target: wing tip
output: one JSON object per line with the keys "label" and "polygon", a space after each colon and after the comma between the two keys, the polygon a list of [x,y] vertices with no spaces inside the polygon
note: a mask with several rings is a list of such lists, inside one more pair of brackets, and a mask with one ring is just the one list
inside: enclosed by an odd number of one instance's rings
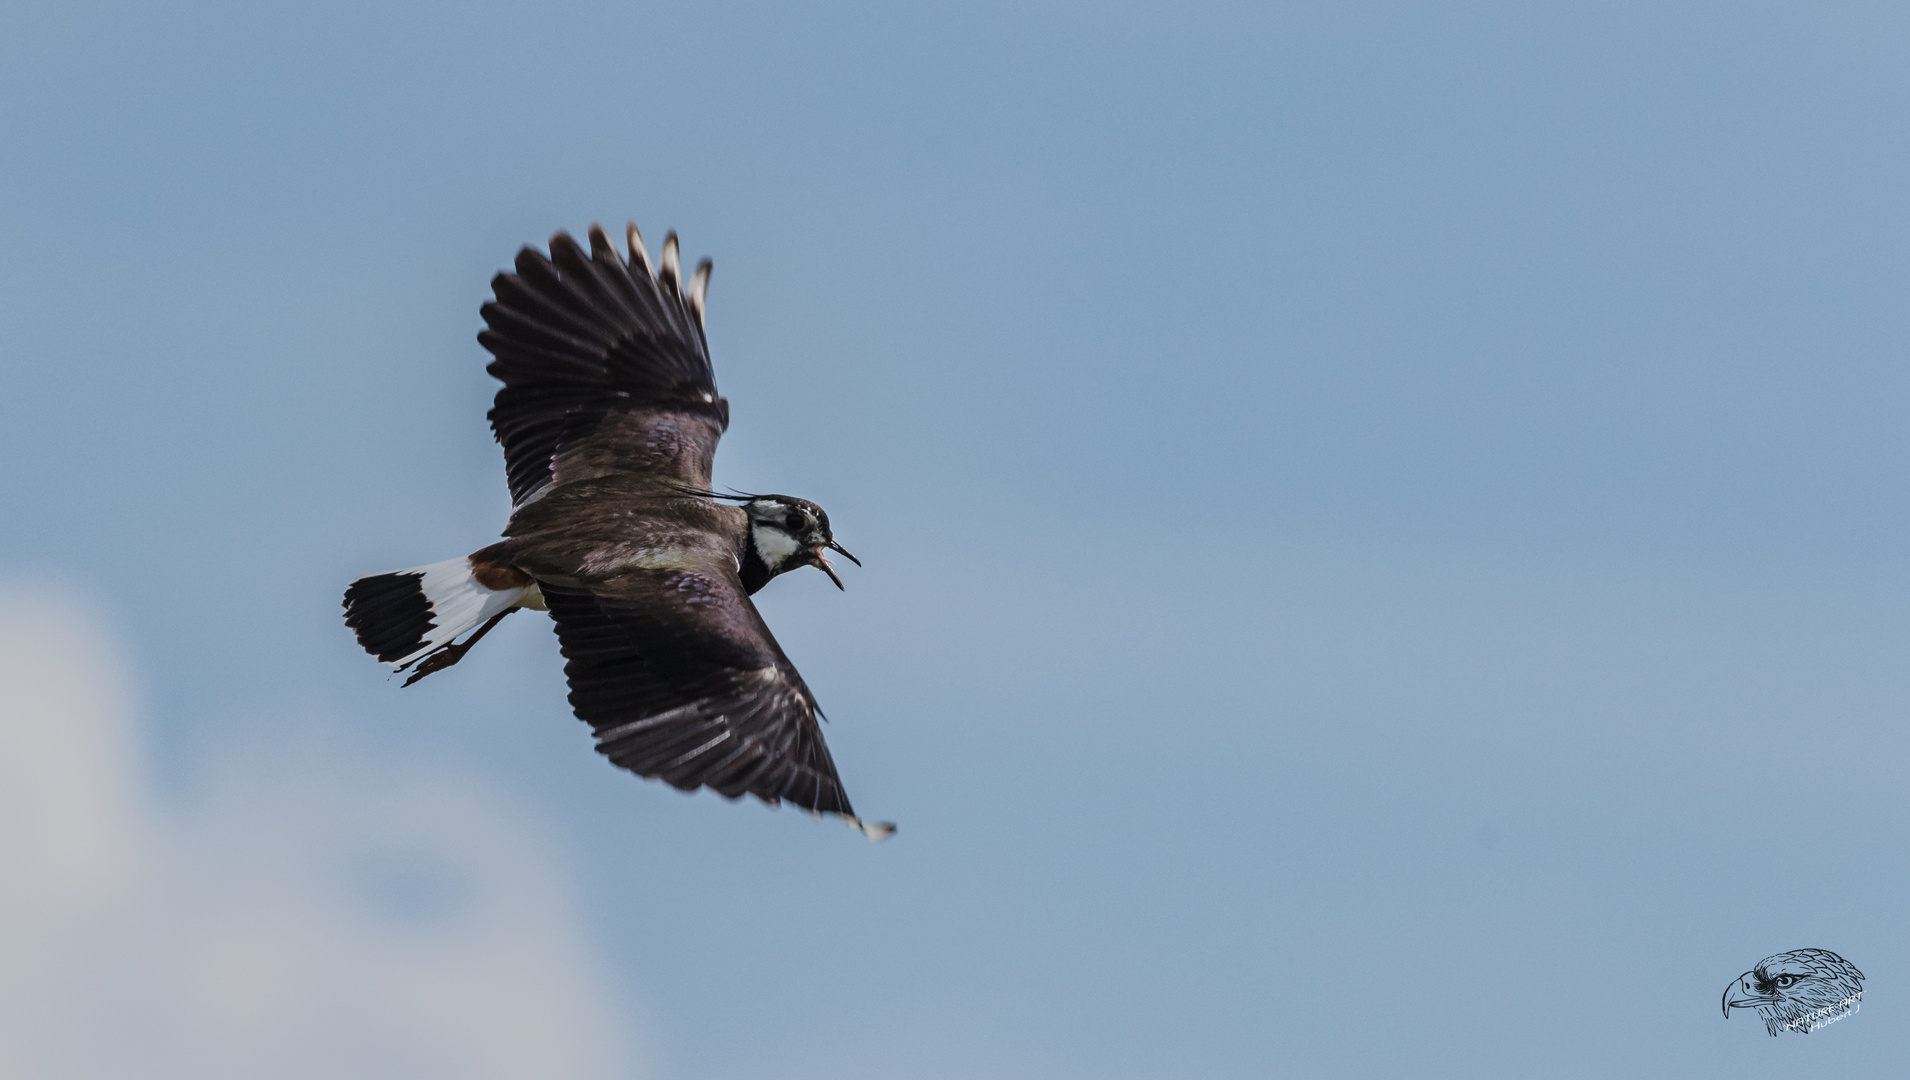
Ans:
{"label": "wing tip", "polygon": [[654,277],[655,273],[650,262],[645,242],[634,222],[626,222],[626,242],[629,252],[629,261],[632,266],[641,266],[644,272]]}
{"label": "wing tip", "polygon": [[623,260],[600,223],[592,222],[588,228],[587,233],[592,258],[601,260],[608,259],[621,263]]}
{"label": "wing tip", "polygon": [[678,236],[672,229],[667,235],[663,245],[660,264],[657,275],[660,281],[666,281],[676,288],[680,273],[680,261]]}
{"label": "wing tip", "polygon": [[851,815],[843,815],[843,820],[850,826],[861,831],[864,836],[872,842],[880,842],[893,836],[898,829],[894,822],[865,822]]}
{"label": "wing tip", "polygon": [[699,326],[705,323],[705,309],[708,286],[713,266],[712,260],[705,258],[697,266],[694,271],[689,291],[686,298],[697,319]]}

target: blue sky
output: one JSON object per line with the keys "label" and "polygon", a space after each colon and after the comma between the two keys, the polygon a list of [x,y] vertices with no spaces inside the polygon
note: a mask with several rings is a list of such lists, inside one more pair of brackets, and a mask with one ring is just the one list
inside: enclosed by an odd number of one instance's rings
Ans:
{"label": "blue sky", "polygon": [[[523,835],[496,866],[548,866],[569,891],[539,910],[604,1003],[593,1031],[610,1076],[813,1077],[1730,1076],[1778,1058],[1789,1075],[1846,1075],[1905,1057],[1888,989],[1905,966],[1906,672],[1910,231],[1905,12],[1891,5],[688,6],[415,4],[113,6],[64,3],[0,9],[0,316],[5,318],[0,553],[18,624],[64,595],[123,666],[146,795],[123,813],[181,825],[252,798],[220,776],[289,768],[316,808],[350,800],[364,769],[441,774]],[[626,218],[712,258],[710,345],[735,421],[716,462],[718,483],[815,498],[865,564],[840,595],[818,574],[777,581],[760,606],[834,719],[828,736],[859,810],[903,827],[879,848],[792,814],[678,794],[607,767],[566,709],[555,639],[535,616],[511,619],[459,668],[404,691],[352,645],[336,604],[351,577],[475,550],[508,510],[475,331],[489,279],[521,244]],[[1752,1017],[1720,1022],[1718,993],[1760,957],[1802,945],[1838,950],[1873,979],[1862,1014],[1807,1039],[1769,1040]],[[420,884],[395,864],[371,893],[457,926],[460,871]],[[270,832],[207,856],[244,861]]]}

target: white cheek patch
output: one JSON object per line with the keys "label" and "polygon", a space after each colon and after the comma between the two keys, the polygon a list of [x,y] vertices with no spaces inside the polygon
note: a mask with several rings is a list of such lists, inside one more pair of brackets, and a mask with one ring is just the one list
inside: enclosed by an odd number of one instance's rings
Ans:
{"label": "white cheek patch", "polygon": [[771,571],[777,571],[798,549],[797,541],[787,533],[778,528],[757,524],[752,527],[752,538],[759,555]]}

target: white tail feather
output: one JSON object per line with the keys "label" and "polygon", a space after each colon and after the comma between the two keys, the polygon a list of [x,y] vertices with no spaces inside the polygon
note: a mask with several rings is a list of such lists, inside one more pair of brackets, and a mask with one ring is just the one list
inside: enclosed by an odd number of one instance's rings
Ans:
{"label": "white tail feather", "polygon": [[492,590],[477,580],[469,557],[460,557],[442,562],[395,572],[402,574],[423,574],[419,584],[431,613],[431,626],[419,647],[392,663],[394,667],[400,668],[447,644],[501,612],[519,606],[542,608],[541,592],[535,583],[516,589]]}

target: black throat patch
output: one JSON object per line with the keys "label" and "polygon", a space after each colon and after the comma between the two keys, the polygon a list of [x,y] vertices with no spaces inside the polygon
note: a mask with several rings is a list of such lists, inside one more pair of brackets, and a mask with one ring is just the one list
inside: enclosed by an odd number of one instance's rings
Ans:
{"label": "black throat patch", "polygon": [[745,528],[745,547],[739,570],[739,576],[747,594],[753,594],[761,589],[773,576],[757,549],[754,538],[754,528],[752,524]]}

